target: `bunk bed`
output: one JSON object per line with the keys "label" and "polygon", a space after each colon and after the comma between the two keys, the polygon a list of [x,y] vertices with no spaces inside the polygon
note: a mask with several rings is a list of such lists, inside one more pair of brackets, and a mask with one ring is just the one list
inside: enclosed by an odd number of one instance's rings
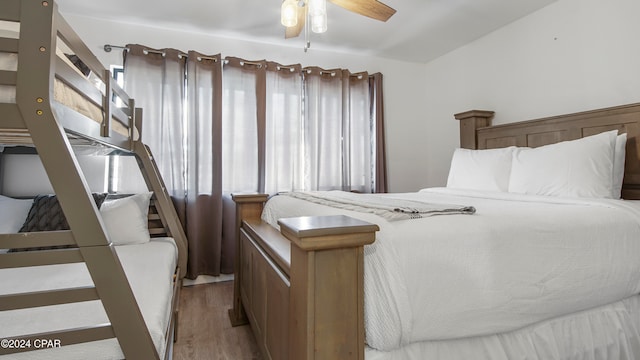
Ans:
{"label": "bunk bed", "polygon": [[[12,251],[0,254],[0,275],[5,279],[0,286],[0,336],[3,340],[0,353],[12,358],[109,359],[153,359],[170,358],[175,331],[180,286],[186,270],[187,244],[184,232],[150,151],[141,140],[142,112],[111,76],[58,12],[56,4],[50,0],[5,0],[0,3],[0,21],[12,31],[3,31],[0,40],[0,144],[33,147],[40,157],[70,230],[0,234],[0,249],[46,248],[38,251]],[[128,204],[138,198],[149,238],[136,244],[115,245],[126,230],[107,222],[104,206],[98,208],[73,150],[74,146],[91,146],[102,151],[135,156],[150,193],[114,200],[110,203]],[[68,61],[69,56],[80,60],[90,72],[90,78]]]}
{"label": "bunk bed", "polygon": [[[416,193],[369,195],[342,193],[282,194],[270,197],[264,194],[236,194],[238,238],[233,309],[228,310],[232,324],[250,323],[262,353],[269,359],[416,359],[435,358],[518,359],[636,359],[640,354],[640,264],[636,255],[640,248],[640,202],[640,169],[640,103],[492,126],[493,111],[472,110],[454,115],[460,122],[460,153],[471,152],[460,173],[470,187],[426,189]],[[536,176],[545,177],[546,165],[560,160],[539,156],[553,149],[562,149],[563,164],[568,170],[574,162],[582,164],[566,173],[603,163],[602,180],[622,188],[606,187],[601,196],[563,196],[503,190],[486,190],[496,185],[482,177],[507,178],[510,190],[515,174],[527,174],[526,185],[536,184]],[[379,208],[396,206],[398,200],[403,203],[425,202],[474,206],[476,213],[393,221],[379,214]],[[523,166],[525,153],[535,160],[525,171],[515,165]],[[574,191],[592,186],[580,184],[563,190]]]}

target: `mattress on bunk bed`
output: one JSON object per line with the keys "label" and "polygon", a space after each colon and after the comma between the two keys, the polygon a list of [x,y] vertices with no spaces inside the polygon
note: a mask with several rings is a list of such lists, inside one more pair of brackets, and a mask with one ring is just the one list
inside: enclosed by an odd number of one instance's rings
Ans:
{"label": "mattress on bunk bed", "polygon": [[[464,191],[443,188],[405,194],[383,194],[378,197],[476,207],[476,213],[472,215],[457,214],[398,221],[388,221],[374,214],[340,209],[287,196],[274,196],[266,203],[262,219],[277,227],[277,220],[285,217],[344,214],[378,224],[380,229],[373,244],[365,247],[365,324],[367,345],[378,350],[419,349],[414,343],[466,338],[473,339],[510,332],[552,319],[618,302],[640,292],[640,208],[639,202],[605,199],[562,198],[493,192]],[[516,340],[527,342],[526,338],[515,336]],[[636,308],[633,322],[638,325]]]}
{"label": "mattress on bunk bed", "polygon": [[[177,248],[172,238],[153,238],[148,243],[140,244],[114,246],[160,357],[164,357],[167,338],[166,334],[171,314],[173,283],[173,277],[177,261]],[[87,301],[85,302],[27,309],[0,312],[0,338],[13,337],[23,334],[37,333],[110,323],[100,301]],[[86,286],[94,285],[84,263],[6,269],[0,270],[0,295]],[[40,350],[10,355],[16,359],[120,359],[124,357],[116,338],[87,343],[64,346],[54,349]]]}

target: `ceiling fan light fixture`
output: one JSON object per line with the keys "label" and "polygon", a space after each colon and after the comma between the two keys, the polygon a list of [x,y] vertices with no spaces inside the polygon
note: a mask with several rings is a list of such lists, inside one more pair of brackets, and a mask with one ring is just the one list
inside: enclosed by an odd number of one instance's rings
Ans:
{"label": "ceiling fan light fixture", "polygon": [[315,33],[323,33],[327,31],[327,16],[326,11],[325,13],[317,15],[311,16],[313,15],[310,15],[311,21],[311,30]]}
{"label": "ceiling fan light fixture", "polygon": [[[299,36],[303,31],[305,43],[304,50],[306,52],[310,46],[310,32],[323,33],[327,31],[328,23],[326,5],[327,0],[283,0],[281,11],[281,23],[287,27],[285,31],[285,39],[293,38]],[[390,17],[396,13],[396,10],[383,3],[382,0],[329,0],[334,4],[345,9],[370,18],[381,21],[387,21]],[[299,9],[294,6],[290,8],[292,3],[297,5]],[[295,13],[296,20],[291,19]]]}
{"label": "ceiling fan light fixture", "polygon": [[309,8],[308,12],[311,17],[319,16],[324,14],[326,17],[326,0],[308,0],[308,4]]}
{"label": "ceiling fan light fixture", "polygon": [[290,27],[298,25],[297,24],[298,17],[297,13],[297,9],[298,5],[296,0],[284,0],[281,7],[281,24],[286,27]]}

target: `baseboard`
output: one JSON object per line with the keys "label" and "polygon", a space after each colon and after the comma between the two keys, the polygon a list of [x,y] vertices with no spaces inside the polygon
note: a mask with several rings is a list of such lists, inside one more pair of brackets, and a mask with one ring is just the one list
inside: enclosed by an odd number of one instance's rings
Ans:
{"label": "baseboard", "polygon": [[218,276],[202,275],[198,276],[195,280],[187,279],[183,279],[183,286],[191,286],[195,285],[227,281],[231,281],[235,278],[233,274],[222,274]]}

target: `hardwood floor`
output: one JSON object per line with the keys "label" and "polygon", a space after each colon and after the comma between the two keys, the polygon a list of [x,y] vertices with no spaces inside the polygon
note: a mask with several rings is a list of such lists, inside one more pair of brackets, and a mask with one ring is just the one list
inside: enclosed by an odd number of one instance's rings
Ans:
{"label": "hardwood floor", "polygon": [[228,316],[228,310],[231,306],[233,290],[233,281],[220,282],[183,287],[181,291],[177,341],[174,345],[173,360],[242,360],[249,359],[262,360],[259,350],[249,326],[231,327]]}

